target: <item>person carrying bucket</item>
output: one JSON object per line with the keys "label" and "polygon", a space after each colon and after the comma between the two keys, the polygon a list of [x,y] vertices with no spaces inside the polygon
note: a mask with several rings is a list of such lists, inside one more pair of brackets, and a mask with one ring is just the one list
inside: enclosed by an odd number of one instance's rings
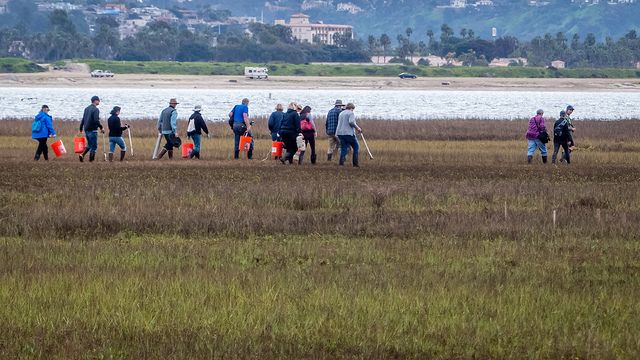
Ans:
{"label": "person carrying bucket", "polygon": [[166,143],[156,159],[160,160],[167,152],[169,159],[173,159],[173,150],[175,146],[174,142],[176,141],[177,125],[177,118],[178,114],[176,108],[178,104],[179,104],[175,98],[169,100],[169,106],[162,111],[159,118],[157,126],[158,131],[164,136]]}
{"label": "person carrying bucket", "polygon": [[283,164],[287,161],[291,164],[293,162],[293,158],[298,149],[296,141],[297,136],[301,134],[300,121],[300,117],[296,110],[298,106],[295,102],[291,102],[288,106],[287,112],[282,120],[279,133],[284,143],[284,147],[286,151],[283,157],[280,159]]}
{"label": "person carrying bucket", "polygon": [[271,135],[272,141],[277,141],[279,137],[278,134],[282,120],[285,114],[284,109],[282,104],[278,103],[275,108],[275,111],[271,113],[268,122],[268,127],[270,131]]}
{"label": "person carrying bucket", "polygon": [[32,124],[32,139],[38,141],[38,145],[35,153],[34,160],[39,161],[41,154],[46,162],[48,160],[48,152],[47,139],[50,137],[57,137],[56,133],[53,127],[52,118],[49,114],[49,109],[48,105],[42,105],[40,112],[36,115]]}
{"label": "person carrying bucket", "polygon": [[82,120],[80,124],[80,134],[84,131],[87,142],[87,146],[83,152],[79,157],[80,162],[83,162],[84,158],[88,152],[90,156],[89,161],[91,162],[95,160],[95,156],[98,144],[98,128],[104,135],[104,129],[100,122],[99,111],[97,107],[100,103],[100,100],[98,96],[93,96],[91,99],[91,104],[85,108]]}
{"label": "person carrying bucket", "polygon": [[338,119],[340,112],[344,109],[344,105],[342,100],[336,100],[334,104],[334,108],[329,111],[326,118],[325,128],[329,141],[329,145],[327,153],[327,161],[332,161],[333,153],[338,151],[340,148],[340,142],[338,136],[335,134],[338,123]]}
{"label": "person carrying bucket", "polygon": [[189,158],[194,158],[200,159],[201,137],[203,130],[209,138],[209,131],[203,118],[201,114],[202,109],[202,105],[196,105],[193,110],[193,114],[190,116],[188,125],[187,130],[187,137],[193,138],[194,146],[193,150],[189,156]]}
{"label": "person carrying bucket", "polygon": [[[251,130],[252,122],[249,120],[248,111],[249,98],[244,98],[241,104],[235,105],[228,116],[233,118],[234,146],[234,159],[238,159],[240,150],[240,140],[241,136],[247,136],[252,137]],[[254,142],[252,138],[247,155],[248,160],[252,158],[254,146]]]}
{"label": "person carrying bucket", "polygon": [[339,137],[341,145],[341,150],[339,163],[340,167],[344,165],[346,157],[350,147],[353,147],[353,156],[352,161],[354,167],[359,167],[359,144],[355,133],[362,133],[362,129],[357,125],[354,112],[355,106],[353,103],[348,103],[345,110],[340,113],[336,134]]}
{"label": "person carrying bucket", "polygon": [[122,136],[123,131],[131,127],[127,124],[122,127],[119,115],[122,108],[115,106],[110,113],[111,115],[108,120],[109,134],[109,151],[108,158],[109,162],[113,161],[116,144],[120,149],[120,161],[124,160],[126,152],[126,145]]}

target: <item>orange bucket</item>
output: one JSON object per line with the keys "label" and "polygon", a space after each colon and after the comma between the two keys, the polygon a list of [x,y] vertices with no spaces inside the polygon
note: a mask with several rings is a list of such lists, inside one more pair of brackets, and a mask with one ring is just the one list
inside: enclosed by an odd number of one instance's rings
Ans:
{"label": "orange bucket", "polygon": [[275,141],[273,142],[272,143],[272,148],[271,153],[274,158],[276,157],[280,157],[282,156],[283,148],[284,143],[279,141]]}
{"label": "orange bucket", "polygon": [[187,144],[183,144],[182,149],[182,157],[184,158],[188,158],[193,150],[194,148],[194,144],[190,143],[185,143]]}
{"label": "orange bucket", "polygon": [[239,149],[237,150],[244,151],[249,151],[251,146],[252,141],[252,137],[250,136],[241,136],[240,138]]}
{"label": "orange bucket", "polygon": [[62,140],[58,140],[51,144],[51,146],[53,151],[56,157],[60,157],[66,154],[66,150]]}
{"label": "orange bucket", "polygon": [[84,151],[86,147],[86,138],[84,137],[75,137],[74,140],[74,153],[78,154],[82,154]]}

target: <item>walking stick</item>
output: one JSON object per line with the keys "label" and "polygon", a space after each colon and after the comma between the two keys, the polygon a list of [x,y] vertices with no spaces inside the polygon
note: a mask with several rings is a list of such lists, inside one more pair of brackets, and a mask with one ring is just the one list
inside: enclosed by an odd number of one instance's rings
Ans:
{"label": "walking stick", "polygon": [[364,137],[363,133],[361,132],[360,134],[366,149],[370,158],[370,159],[374,159],[374,158],[369,148],[365,138]]}
{"label": "walking stick", "polygon": [[132,141],[131,131],[130,130],[130,126],[128,129],[128,135],[131,151],[131,156],[134,156]]}
{"label": "walking stick", "polygon": [[107,160],[106,145],[104,132],[102,132],[103,145],[103,149],[104,161],[106,162]]}
{"label": "walking stick", "polygon": [[155,160],[157,157],[158,148],[159,148],[162,136],[162,135],[163,134],[159,133],[157,138],[155,146],[153,152],[152,156],[152,160]]}

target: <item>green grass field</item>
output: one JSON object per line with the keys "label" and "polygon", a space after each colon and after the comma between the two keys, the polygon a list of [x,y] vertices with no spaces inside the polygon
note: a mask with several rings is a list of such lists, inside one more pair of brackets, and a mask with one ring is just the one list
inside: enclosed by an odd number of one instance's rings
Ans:
{"label": "green grass field", "polygon": [[[359,170],[325,161],[326,141],[320,136],[319,163],[287,166],[264,158],[271,146],[262,123],[256,127],[256,160],[231,160],[231,133],[224,123],[211,126],[215,136],[203,141],[202,160],[149,160],[154,137],[152,121],[135,122],[134,155],[122,163],[79,163],[72,154],[45,163],[31,160],[37,143],[29,138],[29,122],[0,121],[0,290],[0,358],[250,358],[635,359],[640,355],[640,164],[639,120],[607,122],[576,122],[578,146],[571,165],[526,164],[525,121],[448,121],[406,122],[362,121],[375,160],[363,158]],[[55,124],[69,151],[77,122]],[[396,129],[397,140],[389,140],[390,128]]]}
{"label": "green grass field", "polygon": [[20,58],[0,58],[0,73],[26,73],[43,72],[47,70],[39,66],[33,62]]}
{"label": "green grass field", "polygon": [[91,69],[108,69],[116,73],[128,74],[133,73],[157,74],[194,75],[244,75],[244,66],[266,66],[269,70],[270,75],[281,76],[396,76],[402,72],[410,72],[422,77],[493,77],[516,78],[640,78],[640,70],[628,69],[571,69],[551,70],[543,68],[527,67],[509,67],[505,68],[471,67],[435,68],[420,66],[390,65],[382,66],[366,65],[295,64],[273,63],[266,64],[206,62],[164,62],[160,61],[140,62],[131,62],[92,60],[78,60],[89,65]]}

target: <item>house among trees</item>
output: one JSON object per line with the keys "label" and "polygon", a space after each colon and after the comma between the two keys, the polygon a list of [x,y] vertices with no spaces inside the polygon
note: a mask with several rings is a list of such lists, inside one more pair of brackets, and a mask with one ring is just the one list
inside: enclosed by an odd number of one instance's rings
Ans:
{"label": "house among trees", "polygon": [[490,67],[498,67],[519,66],[525,66],[528,64],[528,60],[525,58],[497,58],[492,60],[489,64]]}
{"label": "house among trees", "polygon": [[556,60],[551,62],[551,67],[558,69],[563,69],[567,66],[566,65],[565,61],[560,60]]}
{"label": "house among trees", "polygon": [[276,20],[274,25],[281,25],[291,28],[292,36],[297,40],[301,42],[307,42],[313,44],[336,45],[336,37],[347,37],[353,40],[353,26],[349,25],[325,24],[321,22],[319,23],[311,23],[308,16],[301,13],[291,15],[289,24],[285,23],[285,20]]}

